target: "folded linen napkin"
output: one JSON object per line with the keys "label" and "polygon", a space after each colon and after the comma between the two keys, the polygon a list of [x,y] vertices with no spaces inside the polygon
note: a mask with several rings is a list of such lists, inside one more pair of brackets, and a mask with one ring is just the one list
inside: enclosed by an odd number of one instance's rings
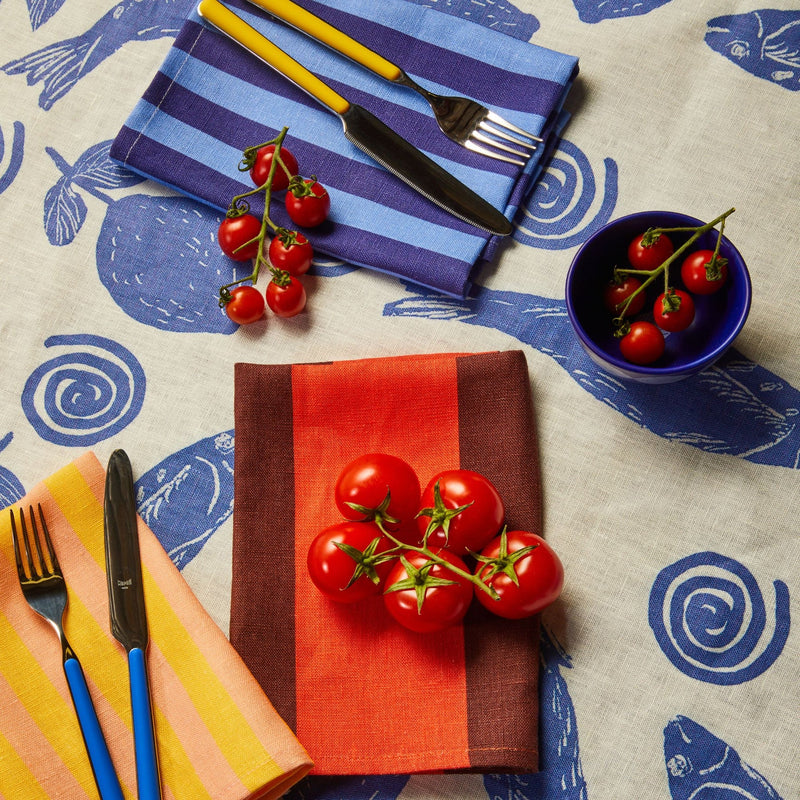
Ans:
{"label": "folded linen napkin", "polygon": [[[253,188],[248,175],[237,170],[243,149],[274,138],[284,125],[290,127],[286,145],[298,157],[302,174],[314,174],[329,190],[332,200],[331,221],[313,231],[312,243],[320,253],[406,278],[451,295],[465,295],[475,263],[492,256],[497,238],[455,219],[384,170],[344,138],[341,121],[277,73],[200,19],[195,9],[186,22],[161,67],[112,145],[111,157],[131,169],[219,209],[226,209],[234,195]],[[432,91],[472,96],[525,129],[552,142],[564,121],[559,112],[577,70],[577,59],[521,41],[475,23],[402,0],[303,0],[303,5],[403,67]],[[450,141],[439,131],[427,102],[411,90],[389,84],[242,0],[230,0],[227,5],[352,102],[361,104],[512,218],[539,172],[548,144],[541,146],[524,169],[475,154]],[[291,226],[279,197],[272,206],[277,223]],[[259,215],[264,208],[260,198],[251,208]]]}
{"label": "folded linen napkin", "polygon": [[534,772],[538,770],[538,619],[504,621],[474,603],[462,625],[431,635],[410,633],[392,621],[379,597],[344,608],[326,599],[311,584],[306,571],[306,552],[316,532],[340,520],[332,498],[336,478],[343,465],[363,453],[381,451],[403,457],[415,468],[423,485],[440,470],[461,467],[480,471],[494,481],[506,503],[508,525],[540,532],[542,523],[539,465],[526,362],[520,351],[467,355],[448,354],[289,365],[235,365],[236,451],[231,640],[284,719],[291,725],[314,761],[316,774],[383,774],[439,771]]}
{"label": "folded linen napkin", "polygon": [[[309,771],[309,757],[277,714],[219,628],[209,618],[150,530],[138,521],[150,636],[148,657],[159,760],[165,798],[232,800],[278,798]],[[94,798],[97,792],[62,668],[60,648],[51,628],[26,604],[18,584],[10,528],[10,512],[0,514],[0,713],[0,796],[7,798]],[[126,797],[135,797],[136,787],[127,662],[124,649],[111,637],[104,560],[103,519],[104,470],[93,453],[87,453],[33,489],[18,505],[21,510],[40,502],[69,589],[65,631],[83,666],[95,707]]]}

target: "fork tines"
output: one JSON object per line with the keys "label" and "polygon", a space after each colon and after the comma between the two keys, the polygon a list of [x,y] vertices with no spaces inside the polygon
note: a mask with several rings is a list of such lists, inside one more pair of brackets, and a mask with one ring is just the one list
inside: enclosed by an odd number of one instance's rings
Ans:
{"label": "fork tines", "polygon": [[493,111],[489,110],[473,132],[470,138],[465,144],[467,148],[490,157],[523,166],[542,139],[509,122]]}
{"label": "fork tines", "polygon": [[[49,563],[46,559],[39,534],[33,507],[29,507],[32,535],[29,535],[24,512],[20,509],[19,514],[22,532],[22,540],[26,557],[23,561],[13,511],[11,513],[12,535],[17,569],[20,577],[30,580],[40,580],[51,573],[60,573],[60,568],[40,504],[38,508]],[[32,538],[36,556],[31,545]]]}

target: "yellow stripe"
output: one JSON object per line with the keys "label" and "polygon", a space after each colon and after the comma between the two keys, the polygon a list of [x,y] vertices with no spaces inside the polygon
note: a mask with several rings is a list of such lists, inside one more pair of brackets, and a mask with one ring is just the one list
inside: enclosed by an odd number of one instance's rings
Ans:
{"label": "yellow stripe", "polygon": [[20,789],[24,787],[26,800],[50,800],[47,794],[32,774],[23,760],[18,756],[9,740],[0,733],[0,748],[2,767],[0,771],[0,795],[10,798],[20,797]]}
{"label": "yellow stripe", "polygon": [[[66,520],[105,575],[104,525],[102,507],[74,464],[70,464],[50,477],[45,482]],[[84,636],[91,634],[93,659],[95,663],[110,665],[101,670],[93,670],[92,677],[98,688],[131,732],[132,718],[127,677],[127,658],[124,650],[92,617],[85,605],[75,596],[74,626],[89,626],[91,631],[82,630]],[[156,713],[158,740],[170,742],[170,759],[162,773],[163,778],[174,785],[185,785],[187,775],[193,775],[195,770],[170,722],[162,714]],[[198,784],[197,790],[192,796],[200,800],[209,796],[202,784]],[[70,604],[74,600],[71,593]]]}
{"label": "yellow stripe", "polygon": [[[2,674],[9,686],[44,738],[59,756],[88,797],[94,792],[94,780],[84,747],[74,708],[69,699],[64,699],[20,637],[6,616],[0,612],[0,640],[3,644],[3,662],[13,665],[13,669]],[[69,736],[64,734],[65,725],[74,729]],[[53,636],[53,648],[59,648],[57,638]],[[2,773],[6,774],[5,758],[4,754]],[[51,737],[50,732],[60,732],[59,736]]]}
{"label": "yellow stripe", "polygon": [[[153,610],[149,619],[151,635],[173,670],[179,677],[191,701],[231,768],[246,787],[252,791],[263,785],[265,781],[283,775],[283,771],[266,751],[244,716],[177,616],[147,567],[143,563],[143,582],[147,602]],[[74,465],[69,465],[54,475],[47,484],[69,522],[97,561],[104,567],[103,522],[102,508]],[[175,778],[182,780],[193,768],[181,749],[182,759]],[[261,770],[253,770],[254,763],[264,762]],[[170,728],[169,735],[178,745],[178,738]],[[165,734],[169,723],[162,717]],[[159,724],[159,738],[163,730]]]}

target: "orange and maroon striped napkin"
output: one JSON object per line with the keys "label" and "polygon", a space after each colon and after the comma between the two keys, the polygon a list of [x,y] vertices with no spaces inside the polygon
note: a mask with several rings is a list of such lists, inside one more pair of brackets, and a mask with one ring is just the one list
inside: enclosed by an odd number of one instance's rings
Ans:
{"label": "orange and maroon striped napkin", "polygon": [[538,618],[513,622],[494,617],[474,603],[464,623],[440,634],[422,635],[407,631],[390,620],[380,598],[343,608],[325,599],[310,583],[305,566],[307,547],[317,531],[340,520],[332,498],[336,476],[346,463],[365,452],[383,451],[405,458],[416,470],[423,485],[439,470],[458,467],[480,471],[494,481],[506,502],[508,524],[541,533],[541,492],[537,446],[526,361],[522,351],[479,354],[447,354],[290,365],[235,365],[236,448],[231,640],[280,713],[310,753],[316,774],[380,774],[442,771],[533,772],[538,769]]}
{"label": "orange and maroon striped napkin", "polygon": [[[150,638],[148,661],[164,800],[247,800],[278,798],[309,771],[310,759],[263,693],[221,631],[207,615],[150,530],[138,520]],[[97,793],[61,665],[61,649],[51,628],[26,604],[17,581],[8,509],[0,514],[0,798],[95,800]],[[20,510],[40,502],[70,591],[65,631],[83,666],[95,707],[126,797],[137,796],[126,653],[110,634],[103,534],[104,469],[92,453],[87,453],[33,489],[19,504]]]}

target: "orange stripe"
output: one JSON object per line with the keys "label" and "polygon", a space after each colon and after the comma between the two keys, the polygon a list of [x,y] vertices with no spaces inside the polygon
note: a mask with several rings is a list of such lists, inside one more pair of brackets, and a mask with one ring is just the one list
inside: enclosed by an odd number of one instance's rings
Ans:
{"label": "orange stripe", "polygon": [[[370,362],[367,374],[361,361],[299,366],[293,368],[293,404],[295,439],[296,543],[297,733],[321,773],[346,765],[352,773],[386,772],[385,752],[398,755],[391,765],[399,771],[413,769],[422,761],[432,770],[468,764],[463,635],[459,627],[430,638],[409,633],[390,620],[379,597],[365,605],[339,608],[325,600],[309,581],[304,555],[317,530],[340,520],[333,501],[333,485],[343,465],[361,454],[378,450],[402,457],[415,468],[423,485],[439,470],[459,465],[455,358],[451,357],[403,357]],[[447,721],[437,724],[437,716],[414,704],[428,683],[437,687],[436,707],[448,708]],[[408,699],[408,715],[385,719],[387,693]],[[418,396],[419,406],[406,400]]]}

